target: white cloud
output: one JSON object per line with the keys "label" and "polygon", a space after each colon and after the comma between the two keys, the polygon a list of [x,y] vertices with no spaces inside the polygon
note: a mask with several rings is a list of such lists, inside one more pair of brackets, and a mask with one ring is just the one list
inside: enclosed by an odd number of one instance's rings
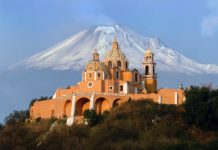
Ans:
{"label": "white cloud", "polygon": [[218,32],[218,1],[216,0],[208,0],[207,2],[207,6],[210,11],[210,14],[207,16],[203,18],[201,26],[201,30],[202,34],[209,37],[213,35],[217,32]]}
{"label": "white cloud", "polygon": [[202,22],[202,34],[208,36],[208,37],[213,35],[214,33],[218,31],[218,16],[207,16],[209,17],[205,17]]}

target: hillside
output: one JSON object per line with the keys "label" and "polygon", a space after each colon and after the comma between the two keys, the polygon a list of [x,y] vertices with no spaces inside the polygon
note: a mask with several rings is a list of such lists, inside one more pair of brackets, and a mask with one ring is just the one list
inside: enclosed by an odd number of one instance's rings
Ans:
{"label": "hillside", "polygon": [[[18,123],[11,125],[7,125],[0,128],[0,149],[21,149],[52,150],[56,149],[61,150],[97,150],[124,150],[128,149],[133,150],[169,150],[173,149],[186,150],[190,149],[214,150],[218,148],[218,135],[216,118],[208,120],[207,115],[213,118],[214,112],[218,110],[217,103],[218,90],[210,90],[207,88],[194,88],[189,92],[187,93],[188,99],[187,98],[188,103],[183,106],[162,105],[156,104],[147,100],[135,101],[130,101],[119,107],[115,108],[101,116],[101,121],[95,125],[91,126],[85,125],[73,125],[72,127],[68,127],[64,124],[66,120],[56,120],[57,126],[51,125],[56,119],[38,121],[33,123]],[[216,100],[206,102],[211,98],[215,99],[216,96]],[[196,104],[196,98],[200,100]],[[191,123],[188,118],[192,118]],[[195,104],[191,103],[195,100]],[[195,112],[191,111],[193,108]],[[210,109],[210,111],[204,111]]]}

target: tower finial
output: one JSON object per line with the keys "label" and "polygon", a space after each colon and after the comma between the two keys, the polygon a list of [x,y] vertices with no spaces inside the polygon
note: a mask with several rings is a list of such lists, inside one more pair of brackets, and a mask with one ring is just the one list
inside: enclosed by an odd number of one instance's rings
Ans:
{"label": "tower finial", "polygon": [[112,44],[112,49],[115,50],[119,48],[116,35],[116,31],[114,35],[114,40]]}
{"label": "tower finial", "polygon": [[114,42],[117,42],[116,31],[114,34]]}
{"label": "tower finial", "polygon": [[94,51],[92,55],[93,55],[92,61],[99,61],[99,54],[97,53],[97,49],[94,49]]}

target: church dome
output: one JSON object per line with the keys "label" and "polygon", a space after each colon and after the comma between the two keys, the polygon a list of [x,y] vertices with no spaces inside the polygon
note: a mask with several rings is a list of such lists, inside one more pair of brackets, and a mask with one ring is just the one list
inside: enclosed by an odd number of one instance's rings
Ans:
{"label": "church dome", "polygon": [[118,43],[115,35],[114,40],[112,44],[112,49],[107,52],[105,56],[105,60],[126,60],[126,56],[125,55],[120,49],[118,45]]}
{"label": "church dome", "polygon": [[101,62],[99,60],[99,55],[96,50],[95,50],[93,54],[92,53],[93,57],[92,55],[92,60],[90,61],[89,62],[85,67],[86,72],[87,70],[94,71],[108,71],[108,67]]}
{"label": "church dome", "polygon": [[122,53],[120,49],[113,50],[113,49],[109,51],[108,51],[105,56],[105,59],[116,60],[125,60],[126,58],[125,54],[123,52]]}
{"label": "church dome", "polygon": [[86,72],[87,70],[94,71],[108,71],[108,67],[101,62],[99,61],[93,61],[89,62],[85,67]]}

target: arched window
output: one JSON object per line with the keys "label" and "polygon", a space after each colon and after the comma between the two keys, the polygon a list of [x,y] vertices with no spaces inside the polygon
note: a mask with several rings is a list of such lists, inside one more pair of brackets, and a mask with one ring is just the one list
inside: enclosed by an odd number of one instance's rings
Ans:
{"label": "arched window", "polygon": [[92,78],[92,73],[89,73],[89,78]]}
{"label": "arched window", "polygon": [[126,69],[128,69],[128,62],[126,62]]}
{"label": "arched window", "polygon": [[109,60],[108,65],[111,69],[112,65],[112,62],[110,61]]}
{"label": "arched window", "polygon": [[155,74],[155,67],[153,65],[153,74]]}
{"label": "arched window", "polygon": [[118,61],[117,63],[117,67],[121,67],[121,61]]}
{"label": "arched window", "polygon": [[148,75],[149,73],[149,67],[147,65],[145,68],[145,75]]}
{"label": "arched window", "polygon": [[135,73],[135,82],[138,82],[138,73]]}
{"label": "arched window", "polygon": [[101,77],[101,73],[99,71],[97,75],[98,77],[99,79]]}
{"label": "arched window", "polygon": [[119,71],[116,71],[116,79],[119,79]]}

